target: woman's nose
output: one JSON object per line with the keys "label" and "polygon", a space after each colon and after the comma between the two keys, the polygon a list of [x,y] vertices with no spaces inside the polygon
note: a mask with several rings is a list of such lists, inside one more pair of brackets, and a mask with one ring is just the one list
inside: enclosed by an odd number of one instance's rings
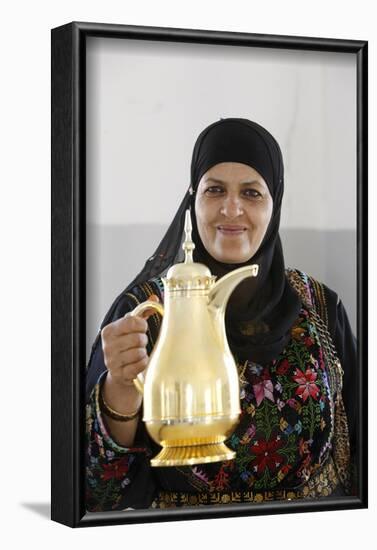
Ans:
{"label": "woman's nose", "polygon": [[232,196],[228,195],[230,196],[225,197],[220,210],[221,214],[230,219],[235,218],[243,214],[242,204],[238,196]]}

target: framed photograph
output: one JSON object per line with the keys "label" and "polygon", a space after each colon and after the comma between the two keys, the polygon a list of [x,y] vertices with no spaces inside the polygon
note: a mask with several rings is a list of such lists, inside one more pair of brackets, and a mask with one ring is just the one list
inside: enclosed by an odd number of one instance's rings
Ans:
{"label": "framed photograph", "polygon": [[74,22],[52,29],[52,519],[71,527],[363,508],[367,508],[367,319],[367,113],[367,41],[362,41]]}

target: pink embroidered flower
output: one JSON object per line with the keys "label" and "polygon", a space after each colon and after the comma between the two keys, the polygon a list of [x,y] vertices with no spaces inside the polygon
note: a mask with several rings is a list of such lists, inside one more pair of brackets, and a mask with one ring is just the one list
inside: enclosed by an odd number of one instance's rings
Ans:
{"label": "pink embroidered flower", "polygon": [[305,402],[309,396],[313,397],[314,399],[318,399],[319,393],[319,389],[315,381],[317,378],[317,374],[308,368],[304,373],[298,369],[293,377],[294,381],[299,384],[298,388],[296,390],[296,394]]}
{"label": "pink embroidered flower", "polygon": [[254,394],[256,399],[256,400],[257,405],[258,407],[265,397],[274,402],[273,391],[273,385],[271,381],[272,380],[265,380],[253,385]]}

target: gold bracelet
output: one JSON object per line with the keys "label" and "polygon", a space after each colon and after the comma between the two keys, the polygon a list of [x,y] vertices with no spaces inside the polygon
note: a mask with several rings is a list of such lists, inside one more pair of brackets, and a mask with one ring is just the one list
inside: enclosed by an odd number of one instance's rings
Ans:
{"label": "gold bracelet", "polygon": [[139,414],[141,409],[141,404],[136,411],[126,415],[118,412],[111,408],[105,401],[102,394],[102,390],[99,393],[99,402],[101,411],[114,420],[119,421],[125,422],[130,421],[136,418]]}

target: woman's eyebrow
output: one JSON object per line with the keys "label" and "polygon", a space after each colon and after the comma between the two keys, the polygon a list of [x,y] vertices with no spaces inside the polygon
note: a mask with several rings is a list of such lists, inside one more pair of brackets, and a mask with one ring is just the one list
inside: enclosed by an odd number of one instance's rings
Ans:
{"label": "woman's eyebrow", "polygon": [[[220,184],[227,185],[227,182],[217,178],[210,177],[205,180],[206,183],[211,182]],[[263,185],[257,180],[246,180],[248,181],[241,182],[240,186],[241,185],[244,186],[253,184],[257,184],[261,186]]]}

